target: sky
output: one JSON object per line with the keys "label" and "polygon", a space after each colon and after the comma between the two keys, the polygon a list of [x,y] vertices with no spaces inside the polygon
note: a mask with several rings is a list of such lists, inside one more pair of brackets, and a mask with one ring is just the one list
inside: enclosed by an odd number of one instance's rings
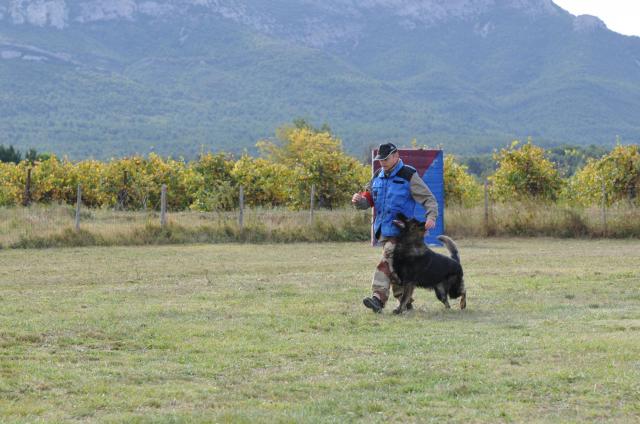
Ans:
{"label": "sky", "polygon": [[552,0],[559,6],[575,15],[587,14],[599,17],[607,26],[610,30],[623,34],[640,36],[640,0]]}

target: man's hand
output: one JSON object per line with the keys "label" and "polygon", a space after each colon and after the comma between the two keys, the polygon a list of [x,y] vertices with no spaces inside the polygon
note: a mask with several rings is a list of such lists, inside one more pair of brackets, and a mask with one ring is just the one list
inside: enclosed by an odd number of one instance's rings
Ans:
{"label": "man's hand", "polygon": [[428,231],[434,228],[436,225],[435,221],[432,219],[427,219],[427,221],[425,223],[425,230]]}
{"label": "man's hand", "polygon": [[352,199],[352,203],[357,209],[361,210],[365,210],[373,206],[373,202],[371,196],[369,192],[360,192],[362,193],[357,193],[353,195]]}
{"label": "man's hand", "polygon": [[354,205],[361,201],[361,200],[366,198],[359,193],[355,193],[352,198],[352,204],[354,204]]}

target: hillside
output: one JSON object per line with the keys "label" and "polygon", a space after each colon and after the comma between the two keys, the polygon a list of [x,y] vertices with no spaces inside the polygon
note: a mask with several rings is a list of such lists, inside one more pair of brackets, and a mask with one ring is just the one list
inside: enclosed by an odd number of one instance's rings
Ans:
{"label": "hillside", "polygon": [[625,142],[640,142],[640,38],[611,33],[597,17],[574,17],[547,0],[305,0],[162,0],[9,0],[0,7],[0,144],[66,154],[73,158],[94,157],[101,158],[138,152],[193,156],[202,149],[237,151],[252,147],[259,138],[272,136],[276,127],[302,116],[317,124],[328,123],[342,139],[348,151],[362,157],[365,147],[387,138],[405,145],[415,137],[420,144],[442,144],[449,152],[482,154],[513,139],[531,136],[540,144],[614,144],[617,135]]}

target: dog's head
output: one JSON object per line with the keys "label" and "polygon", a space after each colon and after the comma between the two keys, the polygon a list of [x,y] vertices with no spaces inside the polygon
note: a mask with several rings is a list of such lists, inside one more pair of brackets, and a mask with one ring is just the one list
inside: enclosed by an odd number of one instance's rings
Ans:
{"label": "dog's head", "polygon": [[424,244],[425,228],[425,222],[418,221],[414,218],[408,218],[404,215],[400,213],[392,223],[397,226],[401,230],[399,238],[409,243]]}

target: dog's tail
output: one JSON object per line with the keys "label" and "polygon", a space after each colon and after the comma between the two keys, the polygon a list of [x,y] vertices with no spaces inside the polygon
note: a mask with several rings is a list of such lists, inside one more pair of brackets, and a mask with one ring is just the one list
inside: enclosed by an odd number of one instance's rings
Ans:
{"label": "dog's tail", "polygon": [[460,263],[460,259],[458,251],[457,246],[453,240],[450,237],[443,235],[436,237],[443,243],[450,253],[451,257],[457,262]]}
{"label": "dog's tail", "polygon": [[[465,309],[467,305],[466,298],[466,290],[462,274],[461,272],[457,280],[457,284],[454,284],[450,289],[449,296],[452,298],[456,298],[460,297],[460,308]],[[460,259],[458,251],[457,246],[453,240],[447,236],[441,235],[436,238],[443,243],[450,253],[452,259],[459,263],[460,263]]]}

